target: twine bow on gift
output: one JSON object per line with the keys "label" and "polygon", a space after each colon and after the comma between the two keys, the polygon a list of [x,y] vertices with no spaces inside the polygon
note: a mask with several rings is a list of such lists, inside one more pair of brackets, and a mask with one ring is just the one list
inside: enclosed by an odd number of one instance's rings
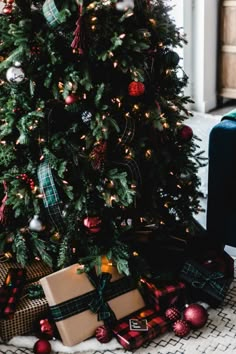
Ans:
{"label": "twine bow on gift", "polygon": [[200,273],[197,273],[198,279],[199,280],[195,280],[192,282],[192,286],[196,288],[200,288],[202,289],[207,285],[208,285],[215,289],[219,291],[222,287],[216,282],[216,280],[224,278],[224,277],[223,273],[219,272],[215,272],[206,278],[206,277]]}
{"label": "twine bow on gift", "polygon": [[97,313],[98,315],[98,321],[103,321],[107,320],[112,321],[116,319],[115,315],[104,298],[104,293],[106,288],[110,282],[112,276],[110,273],[104,272],[98,276],[97,281],[96,283],[93,278],[93,277],[89,276],[89,279],[92,284],[96,287],[96,291],[92,300],[88,305],[92,312]]}

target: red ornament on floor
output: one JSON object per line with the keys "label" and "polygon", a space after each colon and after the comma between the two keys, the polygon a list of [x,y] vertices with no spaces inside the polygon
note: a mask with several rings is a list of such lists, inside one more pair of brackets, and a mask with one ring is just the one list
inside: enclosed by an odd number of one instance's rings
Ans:
{"label": "red ornament on floor", "polygon": [[112,332],[110,328],[106,326],[102,325],[97,328],[95,334],[96,339],[101,343],[108,343],[112,338]]}
{"label": "red ornament on floor", "polygon": [[206,310],[202,305],[198,304],[191,304],[184,310],[183,314],[183,317],[184,319],[191,327],[196,329],[199,328],[203,327],[206,323],[208,318],[208,314]]}
{"label": "red ornament on floor", "polygon": [[176,321],[181,318],[181,314],[179,310],[175,307],[174,306],[169,308],[165,311],[165,314],[166,318],[170,320],[171,321]]}
{"label": "red ornament on floor", "polygon": [[190,330],[190,328],[188,324],[185,320],[178,320],[174,323],[173,328],[173,330],[176,335],[180,337],[183,337],[189,334]]}
{"label": "red ornament on floor", "polygon": [[36,354],[50,354],[51,352],[51,346],[50,342],[44,339],[40,339],[34,344],[33,351]]}
{"label": "red ornament on floor", "polygon": [[138,96],[142,95],[145,91],[145,87],[143,83],[142,82],[138,82],[134,81],[130,83],[128,89],[130,97],[131,96]]}

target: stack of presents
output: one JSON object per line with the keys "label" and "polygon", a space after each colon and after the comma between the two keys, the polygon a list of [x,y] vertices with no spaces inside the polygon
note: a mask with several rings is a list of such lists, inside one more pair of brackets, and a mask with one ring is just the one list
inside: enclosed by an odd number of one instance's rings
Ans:
{"label": "stack of presents", "polygon": [[[133,277],[119,274],[116,267],[108,260],[104,258],[100,271],[96,269],[87,273],[82,273],[79,264],[74,264],[61,270],[54,272],[41,261],[36,260],[26,268],[22,268],[16,263],[8,261],[2,263],[0,273],[0,307],[1,311],[0,328],[0,337],[5,343],[17,335],[32,335],[45,334],[39,324],[46,321],[50,320],[52,333],[47,338],[58,338],[66,346],[73,346],[85,340],[94,336],[102,343],[108,342],[113,336],[126,349],[133,350],[167,331],[173,330],[173,324],[177,323],[186,306],[202,301],[214,308],[222,304],[234,276],[234,261],[223,249],[207,249],[205,253],[197,252],[197,257],[190,249],[182,251],[176,260],[168,246],[166,251],[170,257],[170,268],[142,276],[138,281]],[[174,335],[184,336],[187,332],[182,330],[176,331]],[[173,266],[177,261],[178,265],[173,273]]]}
{"label": "stack of presents", "polygon": [[[15,335],[39,334],[47,334],[49,339],[56,337],[66,346],[73,346],[94,336],[101,342],[106,342],[114,336],[125,349],[133,350],[156,337],[170,330],[180,337],[189,333],[182,316],[191,305],[205,303],[214,308],[222,305],[234,276],[234,259],[224,251],[224,244],[234,245],[235,221],[234,213],[236,164],[232,161],[235,149],[236,111],[224,118],[211,132],[210,138],[209,181],[207,232],[200,229],[200,235],[186,243],[173,236],[164,242],[158,240],[142,243],[136,238],[133,246],[137,251],[141,250],[148,266],[143,266],[143,275],[138,278],[119,274],[112,261],[105,259],[100,268],[87,273],[82,273],[78,263],[54,272],[41,261],[35,260],[24,269],[10,260],[1,263],[0,272],[0,337],[5,343]],[[197,327],[206,323],[206,316],[194,313],[198,323]],[[135,269],[138,258],[133,257],[131,268]],[[52,325],[47,327],[48,321]],[[184,320],[189,319],[185,315]]]}

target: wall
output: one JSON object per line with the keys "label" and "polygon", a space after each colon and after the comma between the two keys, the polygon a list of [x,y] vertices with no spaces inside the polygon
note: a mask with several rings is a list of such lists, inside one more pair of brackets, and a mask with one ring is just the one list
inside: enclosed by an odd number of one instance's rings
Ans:
{"label": "wall", "polygon": [[183,53],[183,66],[186,73],[189,77],[189,83],[185,93],[193,98],[194,102],[190,109],[201,112],[208,112],[217,107],[217,76],[218,32],[219,6],[220,0],[171,0],[170,3],[175,6],[172,12],[177,25],[180,26],[182,25],[186,34],[188,43],[184,48]]}
{"label": "wall", "polygon": [[[201,112],[208,112],[217,106],[217,56],[218,48],[217,49],[218,38],[219,0],[183,0],[187,3],[192,2],[192,27],[190,27],[191,48],[192,62],[192,67],[190,72],[191,82],[191,95],[195,103],[193,104],[192,109]],[[189,30],[187,26],[185,30]]]}

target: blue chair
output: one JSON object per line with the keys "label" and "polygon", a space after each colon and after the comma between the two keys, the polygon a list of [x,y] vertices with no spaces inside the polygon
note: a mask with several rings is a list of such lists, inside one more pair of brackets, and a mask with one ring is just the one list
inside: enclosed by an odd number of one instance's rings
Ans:
{"label": "blue chair", "polygon": [[207,215],[207,233],[209,237],[215,245],[228,245],[236,247],[236,109],[223,116],[222,121],[212,128],[209,138],[209,149],[208,153],[209,157],[208,188]]}

